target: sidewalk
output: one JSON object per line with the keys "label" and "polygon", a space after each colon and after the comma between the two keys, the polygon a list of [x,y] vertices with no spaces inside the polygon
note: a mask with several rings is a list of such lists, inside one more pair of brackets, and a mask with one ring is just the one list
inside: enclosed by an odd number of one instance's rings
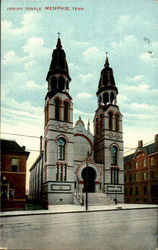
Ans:
{"label": "sidewalk", "polygon": [[32,215],[49,214],[54,214],[73,213],[94,212],[105,211],[114,211],[138,209],[151,209],[158,208],[158,205],[139,204],[119,204],[115,205],[97,206],[88,206],[88,210],[87,212],[85,206],[75,205],[76,204],[71,204],[69,205],[55,205],[49,206],[49,210],[36,210],[18,211],[14,211],[2,212],[0,213],[0,217],[20,216]]}

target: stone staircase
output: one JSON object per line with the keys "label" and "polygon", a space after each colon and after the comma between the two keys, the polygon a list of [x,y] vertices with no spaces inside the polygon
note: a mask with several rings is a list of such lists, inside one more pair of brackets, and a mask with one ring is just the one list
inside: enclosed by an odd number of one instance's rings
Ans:
{"label": "stone staircase", "polygon": [[[88,193],[88,205],[113,205],[114,203],[114,201],[104,193]],[[84,199],[86,195],[84,192]]]}

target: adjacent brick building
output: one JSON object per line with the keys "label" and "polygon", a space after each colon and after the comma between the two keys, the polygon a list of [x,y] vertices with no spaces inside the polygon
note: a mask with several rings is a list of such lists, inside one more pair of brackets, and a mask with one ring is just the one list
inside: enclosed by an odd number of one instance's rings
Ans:
{"label": "adjacent brick building", "polygon": [[25,193],[26,173],[26,164],[29,154],[30,153],[25,151],[25,147],[20,147],[15,141],[5,140],[0,140],[1,144],[1,207],[2,211],[17,210],[25,209]]}
{"label": "adjacent brick building", "polygon": [[142,140],[138,142],[138,146],[134,154],[129,155],[124,158],[125,168],[125,203],[137,203],[158,204],[158,133],[155,137],[155,141],[151,144],[146,146],[143,146],[143,142]]}

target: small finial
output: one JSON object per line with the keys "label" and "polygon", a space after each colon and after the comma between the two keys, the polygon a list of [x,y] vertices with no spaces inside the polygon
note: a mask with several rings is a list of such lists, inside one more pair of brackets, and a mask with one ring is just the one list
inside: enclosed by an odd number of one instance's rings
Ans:
{"label": "small finial", "polygon": [[56,33],[58,34],[58,39],[60,39],[61,33],[60,32]]}
{"label": "small finial", "polygon": [[79,120],[81,120],[81,116],[79,116]]}
{"label": "small finial", "polygon": [[109,67],[109,62],[107,54],[108,56],[108,52],[106,52],[106,59],[104,67],[105,65],[105,67]]}
{"label": "small finial", "polygon": [[58,34],[58,38],[56,47],[57,49],[61,49],[62,47],[60,37],[61,36],[60,32],[56,33]]}

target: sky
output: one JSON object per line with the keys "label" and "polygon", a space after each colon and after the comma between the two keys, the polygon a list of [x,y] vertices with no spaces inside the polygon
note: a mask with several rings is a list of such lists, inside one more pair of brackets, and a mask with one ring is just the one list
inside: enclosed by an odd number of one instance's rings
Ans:
{"label": "sky", "polygon": [[[2,83],[1,90],[1,123],[2,138],[16,140],[21,146],[25,145],[30,154],[27,165],[27,174],[31,166],[39,154],[39,137],[43,135],[44,121],[44,101],[47,90],[47,85],[46,78],[50,63],[53,49],[55,49],[58,35],[56,33],[61,32],[61,39],[64,51],[65,51],[70,74],[72,80],[70,84],[70,93],[73,99],[74,107],[74,125],[80,114],[86,126],[89,118],[91,125],[91,130],[93,133],[93,120],[95,111],[97,107],[97,100],[96,93],[98,86],[101,70],[103,69],[106,56],[106,52],[108,52],[109,61],[114,73],[115,82],[119,92],[118,97],[118,104],[123,117],[123,127],[124,151],[126,155],[132,153],[128,149],[136,148],[139,140],[143,140],[144,144],[153,142],[155,134],[158,134],[158,89],[157,85],[158,51],[158,0],[152,0],[34,0],[2,0],[1,11],[2,31],[1,46],[2,50],[1,79]],[[29,175],[27,175],[27,189],[28,187],[28,181]],[[54,11],[53,7],[60,7]],[[49,10],[45,9],[49,6]]]}

